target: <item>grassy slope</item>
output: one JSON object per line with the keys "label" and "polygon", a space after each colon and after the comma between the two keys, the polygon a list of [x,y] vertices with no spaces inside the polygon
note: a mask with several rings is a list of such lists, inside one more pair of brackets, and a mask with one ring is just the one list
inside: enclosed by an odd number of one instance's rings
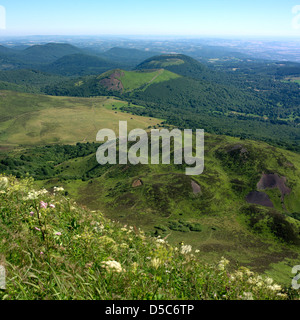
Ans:
{"label": "grassy slope", "polygon": [[166,70],[161,69],[151,72],[142,72],[128,71],[124,71],[124,75],[118,79],[122,80],[121,81],[124,87],[125,91],[129,91],[137,89],[141,87],[145,90],[147,86],[154,83],[158,83],[169,80],[179,78],[180,76]]}
{"label": "grassy slope", "polygon": [[[148,231],[153,231],[155,226],[162,225],[167,231],[161,235],[168,236],[170,243],[187,242],[201,250],[201,256],[204,261],[218,260],[226,252],[233,261],[264,271],[268,269],[286,283],[290,281],[291,274],[278,275],[278,269],[293,267],[299,257],[299,249],[294,245],[289,245],[279,239],[267,228],[255,233],[249,226],[249,217],[242,209],[247,206],[244,199],[247,193],[254,190],[262,172],[274,172],[287,177],[288,185],[294,191],[284,200],[287,212],[299,212],[300,207],[298,195],[300,191],[300,178],[299,174],[300,164],[299,155],[271,147],[266,144],[248,141],[241,141],[235,138],[206,135],[206,146],[205,170],[203,175],[193,178],[201,187],[202,195],[194,196],[191,189],[191,180],[183,174],[182,168],[171,166],[117,166],[110,168],[99,168],[93,155],[68,161],[58,165],[56,177],[48,181],[39,181],[37,185],[51,187],[63,180],[66,190],[81,203],[93,209],[100,209],[109,217],[139,226]],[[73,143],[86,140],[94,141],[96,133],[102,127],[115,129],[119,119],[127,119],[130,127],[145,127],[156,124],[159,120],[133,116],[113,110],[121,107],[124,103],[113,99],[97,98],[74,98],[39,96],[2,92],[1,101],[3,120],[0,124],[2,131],[2,143],[15,143],[32,144],[56,142]],[[181,219],[191,223],[200,222],[202,226],[202,232],[180,232],[169,229],[169,221]],[[244,163],[237,159],[233,161],[227,157],[226,149],[241,143],[249,150],[249,161]],[[285,213],[275,190],[267,190],[278,212]],[[74,180],[69,177],[87,173],[92,175],[91,181]],[[132,188],[131,183],[140,177],[144,183],[141,188]],[[216,156],[216,150],[225,156],[222,160]],[[293,224],[299,225],[295,219],[290,218]],[[95,114],[99,114],[99,120],[95,121]],[[36,135],[28,135],[35,130]],[[43,131],[47,139],[43,140]]]}
{"label": "grassy slope", "polygon": [[174,58],[168,58],[170,59],[165,59],[165,61],[163,62],[156,61],[154,60],[150,62],[149,61],[149,66],[150,66],[154,68],[160,67],[158,68],[163,68],[175,65],[180,65],[185,63],[182,59]]}
{"label": "grassy slope", "polygon": [[[94,210],[101,209],[107,217],[123,222],[131,224],[153,233],[155,229],[163,237],[168,237],[169,243],[176,244],[182,241],[200,250],[203,261],[218,261],[224,253],[236,264],[248,266],[262,272],[266,272],[285,284],[290,283],[293,274],[285,271],[296,265],[300,258],[299,244],[290,244],[276,235],[265,219],[272,217],[271,210],[258,206],[256,214],[265,216],[257,225],[251,225],[249,221],[254,218],[248,211],[252,207],[245,202],[245,195],[255,189],[262,172],[275,172],[287,178],[287,185],[292,188],[291,194],[286,197],[284,203],[286,210],[278,200],[279,195],[277,190],[266,190],[274,204],[276,209],[283,217],[290,213],[299,212],[300,206],[298,195],[300,191],[300,155],[271,147],[266,144],[248,141],[241,141],[235,138],[206,135],[205,171],[202,175],[190,178],[185,175],[181,167],[156,165],[136,166],[117,165],[105,169],[97,165],[94,155],[67,161],[57,167],[57,177],[48,181],[40,181],[37,185],[49,188],[62,180],[65,188],[78,202]],[[216,152],[227,155],[226,150],[241,143],[248,151],[249,160],[242,164],[237,159],[230,167],[227,160],[217,158]],[[169,228],[170,221],[178,221],[183,220],[189,223],[201,223],[202,232],[185,232],[175,231]],[[69,177],[86,172],[96,177],[88,181],[70,180]],[[201,195],[194,195],[191,186],[191,178],[201,186]],[[131,184],[137,179],[142,179],[144,185],[134,189]],[[300,227],[300,222],[288,216],[288,220],[296,229]],[[161,227],[166,230],[161,232]],[[278,267],[282,272],[278,273]]]}
{"label": "grassy slope", "polygon": [[246,268],[234,269],[228,260],[222,258],[218,264],[205,264],[198,258],[198,252],[189,246],[170,246],[165,240],[146,237],[143,231],[135,227],[119,225],[104,218],[99,211],[92,211],[84,209],[63,196],[61,192],[53,194],[32,190],[32,181],[28,179],[19,181],[0,177],[0,236],[7,241],[0,241],[0,264],[6,268],[6,290],[0,290],[0,300],[136,300],[180,300],[271,300],[296,299],[297,297],[292,290],[284,290],[269,278],[261,277]]}
{"label": "grassy slope", "polygon": [[160,122],[159,120],[151,119],[119,112],[117,109],[128,104],[117,99],[103,97],[95,98],[82,98],[56,97],[19,93],[7,91],[2,91],[0,97],[0,145],[16,145],[20,144],[27,145],[55,143],[75,143],[81,141],[94,141],[98,130],[105,128],[109,128],[113,129],[117,132],[119,120],[128,121],[128,128],[146,128]]}
{"label": "grassy slope", "polygon": [[[181,76],[164,69],[140,71],[128,71],[116,69],[116,70],[109,71],[97,77],[97,79],[102,79],[110,76],[116,72],[122,74],[118,77],[116,79],[120,80],[123,86],[125,92],[130,92],[136,90],[144,90],[152,84],[168,81],[174,79],[180,78]],[[83,81],[82,86],[84,83],[84,79]]]}

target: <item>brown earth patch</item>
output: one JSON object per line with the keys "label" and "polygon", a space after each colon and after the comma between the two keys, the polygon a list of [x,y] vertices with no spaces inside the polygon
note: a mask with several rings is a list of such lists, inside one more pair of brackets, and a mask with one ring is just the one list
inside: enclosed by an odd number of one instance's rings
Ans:
{"label": "brown earth patch", "polygon": [[132,183],[132,186],[133,188],[142,186],[143,184],[142,180],[140,179],[136,180]]}
{"label": "brown earth patch", "polygon": [[278,188],[282,195],[281,199],[283,202],[285,194],[286,195],[291,193],[291,189],[286,186],[286,177],[282,176],[280,178],[278,174],[264,174],[264,172],[260,180],[257,184],[257,189],[260,190],[269,189],[273,189]]}
{"label": "brown earth patch", "polygon": [[246,201],[251,204],[255,204],[273,208],[274,206],[268,195],[266,193],[257,191],[251,191],[246,197]]}
{"label": "brown earth patch", "polygon": [[194,194],[197,194],[201,193],[201,189],[200,185],[199,185],[194,181],[192,179],[191,183],[192,189]]}
{"label": "brown earth patch", "polygon": [[124,75],[124,73],[120,71],[115,71],[108,77],[104,78],[100,80],[100,84],[110,91],[118,91],[122,92],[124,89],[124,87],[122,83],[118,78],[119,78]]}

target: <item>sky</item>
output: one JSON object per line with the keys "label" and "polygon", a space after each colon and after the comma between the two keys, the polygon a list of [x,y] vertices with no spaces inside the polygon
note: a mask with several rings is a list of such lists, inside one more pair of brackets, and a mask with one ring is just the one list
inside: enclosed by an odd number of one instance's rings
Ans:
{"label": "sky", "polygon": [[300,0],[167,0],[84,0],[53,0],[49,1],[33,0],[0,0],[0,36],[51,35],[151,35],[206,36],[269,36],[282,37],[291,36],[300,38]]}

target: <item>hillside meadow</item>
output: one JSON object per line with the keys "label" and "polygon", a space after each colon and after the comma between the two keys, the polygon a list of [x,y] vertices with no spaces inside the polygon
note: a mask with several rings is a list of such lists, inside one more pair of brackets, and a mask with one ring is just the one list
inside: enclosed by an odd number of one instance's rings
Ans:
{"label": "hillside meadow", "polygon": [[0,145],[30,145],[58,143],[67,144],[79,142],[95,141],[97,132],[101,129],[108,128],[112,129],[118,133],[119,121],[128,121],[128,130],[136,128],[146,129],[150,126],[154,126],[160,124],[161,120],[138,116],[120,112],[119,109],[129,103],[110,97],[81,98],[61,97],[56,97],[41,95],[37,95],[7,91],[1,91],[0,100],[0,110],[1,114],[0,125]]}

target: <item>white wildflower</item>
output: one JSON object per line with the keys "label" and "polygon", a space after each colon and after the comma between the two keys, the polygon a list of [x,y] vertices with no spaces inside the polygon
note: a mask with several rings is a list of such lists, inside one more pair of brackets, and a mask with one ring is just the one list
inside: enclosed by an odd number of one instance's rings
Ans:
{"label": "white wildflower", "polygon": [[251,277],[246,281],[250,284],[256,284],[257,281],[255,281],[257,280]]}
{"label": "white wildflower", "polygon": [[9,181],[7,177],[1,177],[0,180],[0,189],[6,189],[8,185]]}
{"label": "white wildflower", "polygon": [[186,254],[192,251],[192,246],[190,245],[183,245],[181,248],[181,254]]}
{"label": "white wildflower", "polygon": [[36,192],[36,193],[38,196],[47,194],[49,192],[45,189],[42,189]]}
{"label": "white wildflower", "polygon": [[151,265],[156,269],[162,264],[161,260],[158,258],[153,258],[151,261]]}
{"label": "white wildflower", "polygon": [[37,199],[37,193],[34,191],[30,191],[32,192],[29,192],[27,196],[22,199],[26,200],[33,200]]}
{"label": "white wildflower", "polygon": [[124,268],[122,268],[120,263],[116,261],[104,261],[106,262],[102,262],[102,266],[108,271],[114,271],[119,273],[125,270],[122,269]]}
{"label": "white wildflower", "polygon": [[281,291],[282,289],[280,285],[275,284],[271,286],[269,286],[267,287],[273,291]]}
{"label": "white wildflower", "polygon": [[265,283],[268,285],[272,285],[273,281],[273,279],[268,277],[265,279]]}
{"label": "white wildflower", "polygon": [[23,198],[23,200],[34,200],[38,198],[39,196],[47,194],[49,192],[45,189],[42,189],[38,191],[34,190],[32,190],[28,193],[26,197]]}
{"label": "white wildflower", "polygon": [[243,273],[241,271],[237,271],[235,274],[237,278],[238,278],[242,279],[243,277]]}
{"label": "white wildflower", "polygon": [[245,300],[255,300],[253,298],[253,294],[250,292],[244,292],[243,295],[242,299]]}
{"label": "white wildflower", "polygon": [[63,192],[64,190],[64,188],[62,187],[54,187],[54,191],[55,193],[58,192]]}
{"label": "white wildflower", "polygon": [[218,269],[222,271],[226,269],[224,268],[229,264],[229,260],[228,260],[223,257],[222,258],[218,265]]}
{"label": "white wildflower", "polygon": [[[247,276],[252,276],[255,274],[247,268],[244,268],[244,272],[245,272]],[[260,279],[261,281],[261,278]]]}

